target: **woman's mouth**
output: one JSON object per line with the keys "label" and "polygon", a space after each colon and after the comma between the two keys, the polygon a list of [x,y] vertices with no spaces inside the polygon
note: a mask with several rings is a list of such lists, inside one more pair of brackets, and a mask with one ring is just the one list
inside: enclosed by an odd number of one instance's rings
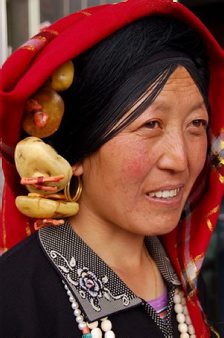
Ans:
{"label": "woman's mouth", "polygon": [[148,193],[147,194],[149,197],[158,199],[163,200],[167,200],[172,199],[178,196],[179,193],[181,189],[179,186],[178,188],[172,189],[160,190]]}

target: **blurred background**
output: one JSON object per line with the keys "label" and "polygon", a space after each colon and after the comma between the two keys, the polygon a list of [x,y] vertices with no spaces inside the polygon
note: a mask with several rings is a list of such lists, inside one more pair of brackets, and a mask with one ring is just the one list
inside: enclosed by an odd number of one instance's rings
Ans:
{"label": "blurred background", "polygon": [[[40,28],[48,25],[59,18],[80,9],[105,3],[113,3],[114,1],[98,0],[0,0],[0,66],[10,53],[23,43],[30,37],[36,34]],[[215,323],[222,337],[224,337],[224,205],[221,211],[216,229],[211,241],[204,264],[202,272],[203,278],[205,282],[205,288],[207,303],[207,308],[208,318],[211,323]],[[191,9],[207,26],[224,48],[224,0],[181,0],[179,1]],[[3,179],[2,172],[0,168],[0,196],[2,191]]]}

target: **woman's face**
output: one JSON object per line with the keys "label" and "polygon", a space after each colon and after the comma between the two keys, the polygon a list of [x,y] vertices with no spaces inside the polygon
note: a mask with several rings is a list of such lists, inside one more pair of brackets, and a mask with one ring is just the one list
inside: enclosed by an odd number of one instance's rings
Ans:
{"label": "woman's face", "polygon": [[152,105],[145,110],[139,117],[116,136],[101,147],[97,152],[82,163],[83,181],[84,188],[80,204],[80,210],[87,210],[99,222],[111,227],[118,227],[133,233],[144,235],[156,235],[168,233],[178,224],[184,205],[195,181],[202,169],[206,160],[207,142],[206,128],[208,121],[208,114],[201,94],[189,74],[183,67],[179,67],[172,75],[161,92]]}

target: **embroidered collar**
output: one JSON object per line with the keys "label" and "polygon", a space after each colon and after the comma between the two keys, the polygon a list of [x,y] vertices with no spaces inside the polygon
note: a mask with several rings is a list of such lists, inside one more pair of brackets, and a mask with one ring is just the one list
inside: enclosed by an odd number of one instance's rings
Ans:
{"label": "embroidered collar", "polygon": [[[91,322],[120,311],[132,308],[142,303],[142,299],[136,296],[127,286],[112,270],[72,229],[68,222],[59,227],[50,227],[42,228],[39,232],[39,238],[42,247],[55,268],[74,294],[89,322]],[[167,282],[175,285],[180,284],[160,242],[157,237],[147,237],[145,241],[147,248],[152,256],[155,260],[163,276]]]}

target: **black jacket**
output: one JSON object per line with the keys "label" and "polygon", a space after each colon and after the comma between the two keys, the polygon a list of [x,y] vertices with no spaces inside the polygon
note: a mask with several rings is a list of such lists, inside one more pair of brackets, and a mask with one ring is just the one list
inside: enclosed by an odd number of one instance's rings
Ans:
{"label": "black jacket", "polygon": [[[79,330],[69,301],[62,282],[63,277],[53,264],[43,246],[37,233],[36,233],[9,251],[0,258],[0,338],[81,338],[82,334]],[[123,309],[117,312],[113,310],[109,316],[113,326],[113,330],[118,338],[146,338],[179,337],[175,315],[173,308],[170,312],[171,318],[170,322],[173,327],[173,331],[172,335],[162,333],[153,316],[152,309],[142,301],[136,305],[129,308]],[[168,284],[170,290],[173,288]]]}

